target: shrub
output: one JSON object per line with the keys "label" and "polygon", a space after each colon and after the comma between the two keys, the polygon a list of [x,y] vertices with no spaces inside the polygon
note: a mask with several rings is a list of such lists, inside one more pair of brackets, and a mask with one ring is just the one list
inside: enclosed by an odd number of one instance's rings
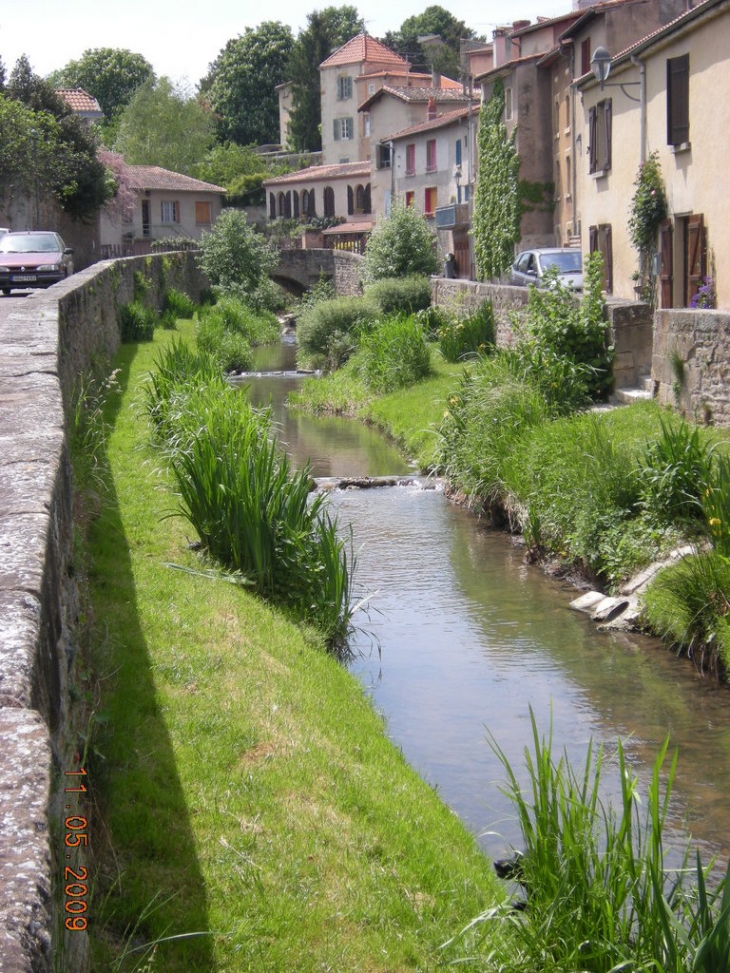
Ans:
{"label": "shrub", "polygon": [[251,347],[275,341],[279,334],[279,325],[272,312],[257,312],[247,304],[229,295],[213,306],[202,308],[199,314],[196,335],[198,346],[204,351],[214,355],[223,371],[246,371],[251,368],[253,359]]}
{"label": "shrub", "polygon": [[217,294],[234,294],[242,299],[255,300],[257,292],[277,263],[278,255],[254,229],[248,222],[244,210],[224,209],[210,231],[204,232],[200,242],[201,252],[198,258],[198,264],[208,278]]}
{"label": "shrub", "polygon": [[367,386],[377,392],[385,393],[411,385],[428,375],[431,371],[430,354],[427,341],[421,325],[414,317],[395,316],[386,318],[371,331],[362,336],[358,358],[358,372]]}
{"label": "shrub", "polygon": [[414,207],[406,206],[401,200],[393,204],[389,216],[380,218],[370,236],[365,253],[362,278],[365,284],[388,278],[400,278],[416,274],[428,276],[437,272],[439,264],[436,254],[435,236],[424,216],[417,212]]}
{"label": "shrub", "polygon": [[388,278],[380,280],[366,287],[365,292],[366,296],[374,301],[384,315],[393,314],[411,314],[428,308],[431,303],[431,290],[429,278],[422,276],[414,275],[406,278]]}
{"label": "shrub", "polygon": [[439,337],[439,333],[442,328],[447,326],[454,321],[454,314],[450,311],[440,305],[433,305],[420,311],[416,312],[416,317],[423,329],[429,341],[437,341]]}
{"label": "shrub", "polygon": [[495,334],[493,308],[490,301],[484,301],[476,311],[462,318],[451,316],[445,317],[437,332],[440,350],[446,361],[454,363],[468,355],[478,352],[486,352],[493,349]]}
{"label": "shrub", "polygon": [[120,306],[118,312],[118,319],[120,328],[121,342],[126,343],[152,340],[158,319],[157,313],[150,307],[137,301]]}
{"label": "shrub", "polygon": [[297,331],[300,352],[309,357],[314,365],[324,366],[330,358],[331,365],[337,357],[338,363],[342,364],[341,356],[333,356],[335,345],[341,349],[348,349],[347,358],[354,351],[359,335],[372,327],[378,316],[377,306],[367,299],[355,297],[339,297],[332,300],[322,302],[305,310],[298,322]]}
{"label": "shrub", "polygon": [[648,514],[657,524],[676,523],[701,520],[703,514],[701,500],[710,486],[713,464],[711,447],[701,439],[699,428],[691,430],[684,420],[674,423],[661,417],[661,436],[646,446],[640,465],[639,479],[643,504]]}
{"label": "shrub", "polygon": [[163,314],[168,311],[172,311],[177,319],[192,319],[194,315],[196,307],[195,302],[185,293],[173,288],[169,288],[164,293],[162,309]]}

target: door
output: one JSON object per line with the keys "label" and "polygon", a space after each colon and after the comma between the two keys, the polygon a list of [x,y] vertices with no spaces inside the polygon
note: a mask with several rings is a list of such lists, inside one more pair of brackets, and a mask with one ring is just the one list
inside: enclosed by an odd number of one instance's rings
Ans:
{"label": "door", "polygon": [[685,292],[685,306],[689,307],[693,296],[697,293],[706,275],[706,253],[703,214],[693,214],[687,218],[687,233],[686,238],[687,248],[685,265],[686,269]]}
{"label": "door", "polygon": [[150,203],[148,199],[142,199],[142,233],[143,237],[150,237],[151,233]]}
{"label": "door", "polygon": [[674,233],[672,221],[668,218],[660,225],[660,250],[661,256],[660,279],[660,307],[665,308],[671,308],[673,304],[674,253]]}

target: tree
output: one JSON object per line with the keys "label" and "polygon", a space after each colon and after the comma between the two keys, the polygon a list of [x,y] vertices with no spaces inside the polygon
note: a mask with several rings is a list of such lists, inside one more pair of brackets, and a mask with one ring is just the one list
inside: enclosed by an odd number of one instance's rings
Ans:
{"label": "tree", "polygon": [[98,48],[86,50],[80,59],[68,62],[65,67],[50,76],[51,83],[56,87],[82,88],[97,99],[106,118],[109,122],[128,105],[138,88],[143,84],[154,81],[155,73],[150,63],[141,55],[125,49]]}
{"label": "tree", "polygon": [[233,209],[224,209],[209,232],[203,233],[200,243],[201,253],[198,259],[199,265],[215,289],[224,294],[231,294],[256,304],[257,293],[268,284],[268,277],[276,265],[279,256],[254,229],[248,222],[245,211]]}
{"label": "tree", "polygon": [[0,180],[4,192],[30,194],[53,193],[64,210],[77,220],[92,219],[111,192],[106,170],[97,157],[97,144],[95,136],[59,97],[50,84],[34,73],[27,58],[23,56],[18,60],[7,85],[5,96],[0,95],[3,137],[0,141]]}
{"label": "tree", "polygon": [[[476,33],[441,6],[433,5],[426,8],[422,13],[407,18],[397,31],[385,33],[384,43],[410,62],[415,71],[427,71],[436,70],[451,78],[458,79],[461,73],[460,54],[461,39],[474,39]],[[435,35],[443,41],[442,45],[430,49],[419,42],[418,37]]]}
{"label": "tree", "polygon": [[419,274],[432,275],[439,269],[435,246],[435,235],[424,217],[411,206],[407,206],[399,199],[393,205],[389,216],[378,221],[371,235],[365,252],[362,278],[365,284],[378,280]]}
{"label": "tree", "polygon": [[502,119],[504,108],[504,88],[501,79],[496,79],[491,98],[481,106],[477,138],[478,152],[478,174],[475,194],[472,232],[477,271],[480,278],[496,278],[506,271],[514,258],[514,247],[520,238],[521,209],[519,187],[519,158],[515,146],[516,128],[509,139]]}
{"label": "tree", "polygon": [[107,171],[107,177],[112,187],[111,195],[104,205],[104,211],[112,224],[117,226],[124,222],[130,222],[135,212],[137,195],[132,185],[129,168],[122,156],[111,151],[101,149],[98,154]]}
{"label": "tree", "polygon": [[129,164],[153,165],[188,174],[204,156],[214,140],[215,121],[210,111],[201,101],[163,76],[155,82],[148,82],[138,89],[120,118],[117,136],[113,148],[124,157]]}
{"label": "tree", "polygon": [[263,22],[257,29],[247,28],[244,34],[229,41],[211,66],[208,75],[201,83],[201,87],[218,119],[218,139],[222,142],[230,141],[242,145],[279,143],[279,106],[276,86],[286,81],[293,40],[290,28],[279,22]]}
{"label": "tree", "polygon": [[291,81],[293,108],[290,115],[289,136],[289,146],[298,151],[316,151],[321,149],[321,104],[319,66],[334,50],[364,30],[364,23],[355,6],[325,7],[307,15],[307,27],[299,35],[294,43],[289,69],[289,77]]}

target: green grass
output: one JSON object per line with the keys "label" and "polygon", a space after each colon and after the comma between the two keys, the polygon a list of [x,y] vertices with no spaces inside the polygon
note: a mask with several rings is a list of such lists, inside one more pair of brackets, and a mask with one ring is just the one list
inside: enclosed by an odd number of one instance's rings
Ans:
{"label": "green grass", "polygon": [[[150,444],[150,429],[144,417],[143,387],[154,358],[173,336],[159,329],[152,345],[124,346],[117,360],[119,389],[107,398],[107,451],[97,449],[98,465],[107,469],[105,493],[86,497],[87,549],[77,568],[87,584],[85,665],[96,674],[92,704],[98,716],[88,769],[97,808],[91,837],[98,871],[90,917],[94,970],[135,969],[145,958],[144,943],[172,936],[157,948],[154,970],[193,973],[248,971],[406,971],[446,969],[449,961],[470,956],[475,945],[467,938],[443,951],[440,946],[471,918],[500,899],[489,864],[465,829],[387,740],[383,726],[360,683],[320,647],[320,640],[244,589],[214,575],[189,547],[190,535],[182,518],[168,516],[177,506],[167,468]],[[476,958],[460,968],[483,969]]]}

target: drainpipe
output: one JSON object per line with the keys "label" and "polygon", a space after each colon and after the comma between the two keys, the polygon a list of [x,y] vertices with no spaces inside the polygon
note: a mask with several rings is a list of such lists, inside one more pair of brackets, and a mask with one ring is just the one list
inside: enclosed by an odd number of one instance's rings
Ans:
{"label": "drainpipe", "polygon": [[640,165],[646,161],[646,71],[645,63],[638,58],[635,54],[631,54],[631,60],[634,65],[639,68],[640,76]]}

